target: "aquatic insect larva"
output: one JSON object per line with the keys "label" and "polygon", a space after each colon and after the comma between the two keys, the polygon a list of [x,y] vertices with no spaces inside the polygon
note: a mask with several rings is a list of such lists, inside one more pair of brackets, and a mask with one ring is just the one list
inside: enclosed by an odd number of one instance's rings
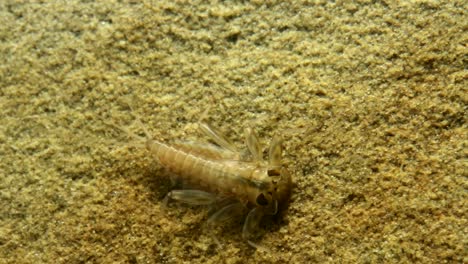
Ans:
{"label": "aquatic insect larva", "polygon": [[152,156],[156,160],[164,167],[176,173],[182,181],[192,186],[197,186],[197,189],[185,190],[173,190],[167,194],[165,201],[172,199],[192,205],[217,205],[222,204],[221,208],[209,217],[208,224],[219,223],[231,218],[247,208],[249,210],[243,226],[242,235],[251,245],[256,246],[249,239],[264,215],[274,215],[278,213],[279,208],[287,203],[290,195],[291,183],[290,173],[281,165],[282,148],[280,137],[275,137],[270,144],[267,161],[263,159],[263,150],[255,132],[248,127],[245,131],[246,137],[247,153],[243,155],[237,150],[235,146],[218,131],[206,124],[199,124],[201,131],[217,144],[189,142],[179,142],[171,145],[147,138],[146,146]]}

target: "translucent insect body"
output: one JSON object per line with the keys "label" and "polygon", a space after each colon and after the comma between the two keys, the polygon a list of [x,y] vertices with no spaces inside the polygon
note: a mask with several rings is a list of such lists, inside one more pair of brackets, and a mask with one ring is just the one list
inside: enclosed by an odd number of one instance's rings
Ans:
{"label": "translucent insect body", "polygon": [[209,225],[225,221],[234,217],[247,208],[249,210],[243,226],[242,235],[251,246],[257,246],[249,240],[264,215],[274,215],[278,213],[279,207],[288,202],[291,186],[290,174],[281,164],[282,149],[280,137],[276,137],[271,141],[267,162],[263,158],[263,152],[256,134],[251,128],[245,130],[248,153],[244,156],[218,131],[206,124],[200,124],[200,130],[217,144],[188,142],[176,143],[171,145],[154,140],[147,140],[146,145],[152,156],[164,167],[176,173],[182,181],[199,188],[190,190],[174,190],[168,193],[165,199],[165,204],[170,199],[193,205],[211,205],[222,204],[221,208],[210,216],[208,220]]}

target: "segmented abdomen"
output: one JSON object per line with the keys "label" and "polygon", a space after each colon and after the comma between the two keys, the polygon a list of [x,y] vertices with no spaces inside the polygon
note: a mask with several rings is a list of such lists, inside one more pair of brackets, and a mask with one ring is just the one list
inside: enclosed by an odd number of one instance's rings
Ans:
{"label": "segmented abdomen", "polygon": [[252,178],[255,167],[246,163],[233,160],[224,160],[226,161],[212,160],[191,154],[186,151],[155,141],[151,141],[147,145],[154,157],[165,167],[176,173],[184,181],[199,186],[207,191],[217,193],[228,195],[233,195],[242,200],[249,200],[249,196],[255,196],[261,186],[261,182]]}

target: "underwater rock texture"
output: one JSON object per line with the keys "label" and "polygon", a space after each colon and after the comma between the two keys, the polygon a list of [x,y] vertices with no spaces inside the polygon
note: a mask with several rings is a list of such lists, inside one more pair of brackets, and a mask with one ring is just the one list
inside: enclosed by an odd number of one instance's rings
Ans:
{"label": "underwater rock texture", "polygon": [[[164,1],[30,1],[3,1],[0,5],[0,263],[286,263],[375,263],[418,262],[425,263],[466,262],[467,234],[467,48],[467,5],[465,1],[342,1]],[[255,251],[239,236],[242,220],[221,226],[217,233],[223,248],[219,248],[203,229],[207,210],[171,203],[165,210],[161,201],[171,187],[167,172],[151,159],[141,143],[127,136],[125,129],[143,135],[134,121],[138,116],[154,138],[167,141],[201,138],[195,125],[204,112],[211,123],[241,143],[243,127],[253,123],[262,138],[269,139],[276,133],[284,136],[284,161],[292,172],[295,184],[290,206],[281,219],[266,220],[262,225],[263,235],[256,241],[271,251]]]}

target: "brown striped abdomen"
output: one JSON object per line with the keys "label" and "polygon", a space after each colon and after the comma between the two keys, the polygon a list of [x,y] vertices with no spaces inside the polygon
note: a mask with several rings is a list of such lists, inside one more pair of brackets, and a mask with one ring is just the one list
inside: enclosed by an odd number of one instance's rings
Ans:
{"label": "brown striped abdomen", "polygon": [[231,195],[241,200],[247,200],[254,203],[258,193],[263,191],[264,179],[254,179],[256,167],[250,164],[233,160],[213,160],[200,156],[188,153],[187,151],[179,149],[157,141],[149,141],[147,146],[155,159],[159,161],[161,165],[169,169],[175,173],[185,182],[196,185],[202,188],[206,191],[226,195]]}

